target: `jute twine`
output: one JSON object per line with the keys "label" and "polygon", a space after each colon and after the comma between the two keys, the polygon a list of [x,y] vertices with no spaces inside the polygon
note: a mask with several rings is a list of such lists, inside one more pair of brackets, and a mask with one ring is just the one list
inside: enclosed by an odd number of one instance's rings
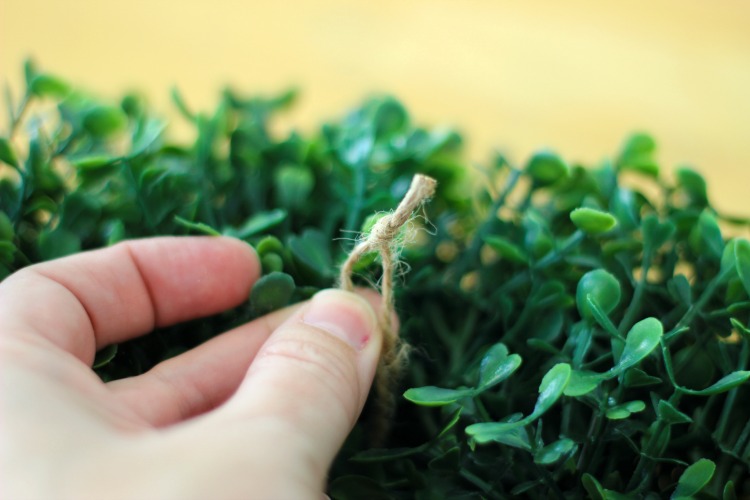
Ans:
{"label": "jute twine", "polygon": [[395,314],[394,289],[393,281],[394,271],[398,263],[399,245],[398,234],[401,227],[409,221],[416,210],[434,194],[437,182],[433,179],[418,173],[413,179],[409,189],[395,211],[382,217],[374,226],[365,239],[356,245],[341,268],[340,277],[340,288],[353,292],[352,276],[355,264],[366,254],[375,251],[380,254],[383,269],[381,283],[382,307],[378,322],[378,326],[382,333],[382,352],[374,383],[375,399],[375,414],[373,420],[373,442],[382,444],[389,431],[395,407],[395,389],[407,360],[409,350],[408,345],[399,338],[398,331],[393,328],[392,319]]}

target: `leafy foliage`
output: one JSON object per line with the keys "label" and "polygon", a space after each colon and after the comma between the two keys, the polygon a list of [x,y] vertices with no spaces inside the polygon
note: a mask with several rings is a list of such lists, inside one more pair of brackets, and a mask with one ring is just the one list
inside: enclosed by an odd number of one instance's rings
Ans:
{"label": "leafy foliage", "polygon": [[[723,228],[749,220],[722,216],[709,203],[705,180],[694,169],[678,168],[675,183],[661,176],[654,139],[644,133],[631,136],[616,157],[592,168],[569,164],[550,151],[540,151],[521,169],[499,155],[481,170],[479,187],[472,187],[460,157],[460,138],[455,132],[415,127],[401,104],[391,97],[376,97],[309,136],[276,132],[274,118],[295,99],[291,92],[268,98],[247,98],[227,89],[213,115],[193,113],[176,90],[175,103],[197,132],[193,144],[171,142],[141,96],[128,94],[119,104],[97,100],[28,64],[26,92],[18,108],[10,107],[10,133],[0,140],[0,278],[28,264],[133,238],[157,235],[226,234],[256,246],[265,272],[245,304],[221,315],[165,329],[101,352],[94,366],[104,380],[134,375],[235,325],[334,285],[335,272],[352,246],[351,235],[372,222],[371,214],[395,207],[417,171],[439,179],[439,192],[425,210],[432,227],[408,241],[402,257],[412,270],[399,281],[397,295],[403,335],[414,347],[391,437],[384,450],[368,447],[367,409],[333,467],[329,492],[333,498],[505,498],[513,496],[571,498],[680,497],[695,496],[732,498],[749,494],[750,440],[750,370],[750,241],[727,238]],[[378,280],[375,256],[357,270],[363,280]]]}

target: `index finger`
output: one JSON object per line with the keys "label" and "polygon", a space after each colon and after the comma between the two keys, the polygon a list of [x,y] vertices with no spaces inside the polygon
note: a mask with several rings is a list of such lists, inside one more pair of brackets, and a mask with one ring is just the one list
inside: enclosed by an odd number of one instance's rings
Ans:
{"label": "index finger", "polygon": [[30,335],[41,336],[89,364],[98,349],[148,332],[154,328],[219,312],[238,304],[247,298],[250,288],[258,277],[260,268],[256,254],[249,245],[235,239],[210,237],[165,237],[124,242],[105,249],[87,252],[25,268],[0,283],[0,334],[26,338]]}

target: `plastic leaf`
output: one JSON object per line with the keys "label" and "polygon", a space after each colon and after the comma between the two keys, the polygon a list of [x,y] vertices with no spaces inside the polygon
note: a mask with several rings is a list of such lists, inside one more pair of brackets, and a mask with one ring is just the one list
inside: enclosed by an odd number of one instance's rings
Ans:
{"label": "plastic leaf", "polygon": [[115,107],[105,106],[96,106],[87,112],[83,118],[83,126],[92,135],[98,137],[104,137],[112,135],[124,129],[127,123],[127,117],[121,109]]}
{"label": "plastic leaf", "polygon": [[574,452],[578,445],[572,440],[568,438],[563,438],[537,450],[534,455],[534,462],[543,465],[551,465],[568,456]]}
{"label": "plastic leaf", "polygon": [[459,389],[459,390],[443,388],[432,386],[426,386],[422,387],[409,389],[403,394],[404,398],[416,404],[423,406],[442,406],[457,402],[460,398],[471,396],[474,392],[470,389]]}
{"label": "plastic leaf", "polygon": [[702,458],[688,467],[679,478],[677,487],[671,497],[673,499],[688,497],[692,497],[698,493],[706,486],[713,476],[716,466],[714,462],[708,459]]}
{"label": "plastic leaf", "polygon": [[687,423],[692,423],[693,419],[684,413],[676,409],[672,404],[665,400],[660,400],[657,407],[657,414],[659,418],[671,425]]}
{"label": "plastic leaf", "polygon": [[543,378],[539,388],[539,396],[532,414],[525,419],[529,421],[537,418],[547,411],[562,395],[570,380],[572,371],[570,365],[566,363],[559,363],[554,366],[547,372]]}
{"label": "plastic leaf", "polygon": [[718,394],[725,392],[746,382],[750,377],[750,371],[735,371],[724,377],[706,389],[700,390],[694,390],[683,387],[679,387],[681,391],[688,394],[702,396],[706,396]]}
{"label": "plastic leaf", "polygon": [[582,396],[589,393],[595,389],[604,378],[601,374],[590,371],[573,370],[569,381],[564,391],[564,395],[574,397]]}
{"label": "plastic leaf", "polygon": [[516,354],[508,355],[508,349],[504,344],[498,343],[491,347],[480,362],[480,371],[478,389],[483,390],[488,389],[506,379],[521,365],[522,361],[521,357]]}
{"label": "plastic leaf", "polygon": [[606,418],[613,420],[619,420],[628,418],[633,413],[641,412],[646,408],[646,404],[643,401],[638,400],[632,401],[621,404],[608,409],[605,414]]}
{"label": "plastic leaf", "polygon": [[571,221],[581,230],[589,234],[595,235],[604,233],[614,228],[617,223],[617,219],[610,213],[586,207],[582,207],[576,209],[571,212],[570,217]]}
{"label": "plastic leaf", "polygon": [[522,249],[503,238],[496,236],[485,236],[484,241],[501,257],[511,262],[519,264],[524,264],[528,263],[528,257]]}
{"label": "plastic leaf", "polygon": [[12,166],[18,168],[19,166],[18,158],[15,152],[15,149],[12,144],[8,139],[0,137],[0,161]]}
{"label": "plastic leaf", "polygon": [[743,239],[737,239],[735,245],[734,251],[736,266],[737,270],[743,285],[748,295],[750,295],[750,241]]}
{"label": "plastic leaf", "polygon": [[29,87],[30,92],[36,96],[43,97],[63,98],[70,93],[70,86],[60,78],[47,74],[38,74],[32,78]]}
{"label": "plastic leaf", "polygon": [[279,272],[273,272],[260,278],[253,286],[250,296],[250,304],[254,313],[259,316],[284,307],[288,305],[295,289],[295,284],[294,280],[290,275]]}
{"label": "plastic leaf", "polygon": [[541,184],[551,184],[563,178],[568,177],[569,173],[569,167],[561,158],[551,151],[541,151],[534,154],[529,161],[526,167],[527,173],[537,182]]}
{"label": "plastic leaf", "polygon": [[663,327],[660,321],[655,318],[647,318],[635,324],[627,334],[625,346],[618,364],[607,373],[608,377],[612,377],[618,375],[629,368],[637,364],[654,350],[658,344],[663,334]]}
{"label": "plastic leaf", "polygon": [[619,281],[611,274],[602,268],[587,272],[579,281],[576,292],[576,302],[579,312],[583,318],[593,318],[594,314],[588,301],[589,296],[594,299],[605,315],[609,313],[619,304],[621,296],[621,290]]}

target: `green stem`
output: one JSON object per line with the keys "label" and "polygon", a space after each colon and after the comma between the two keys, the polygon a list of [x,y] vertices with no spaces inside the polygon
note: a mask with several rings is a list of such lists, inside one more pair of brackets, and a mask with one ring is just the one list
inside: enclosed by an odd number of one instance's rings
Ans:
{"label": "green stem", "polygon": [[[726,430],[731,412],[734,406],[739,388],[734,388],[728,393],[715,434],[714,435],[717,442],[721,442],[725,436]],[[744,340],[739,357],[737,370],[744,370],[747,366],[750,355],[750,343]]]}
{"label": "green stem", "polygon": [[502,191],[494,201],[489,210],[487,217],[482,223],[472,239],[470,246],[465,252],[458,267],[458,276],[462,276],[470,265],[477,260],[481,247],[484,242],[484,238],[490,230],[492,224],[497,217],[497,212],[505,203],[510,193],[514,190],[517,183],[520,178],[522,171],[515,169],[511,169],[511,172]]}
{"label": "green stem", "polygon": [[696,315],[700,313],[705,305],[712,297],[719,287],[735,270],[732,266],[717,275],[711,280],[699,298],[688,310],[678,322],[672,330],[663,336],[665,340],[670,341],[677,335],[682,328],[691,324]]}
{"label": "green stem", "polygon": [[[656,426],[649,439],[645,450],[641,455],[635,470],[628,484],[626,491],[630,492],[637,487],[641,490],[648,487],[653,471],[652,463],[654,459],[660,458],[661,454],[661,450],[656,449],[660,441],[659,437],[666,429],[670,424],[658,417]],[[682,394],[677,390],[669,399],[670,404],[676,407]],[[642,480],[638,479],[643,476]]]}
{"label": "green stem", "polygon": [[650,269],[651,257],[651,251],[644,251],[644,254],[641,278],[637,284],[631,301],[620,323],[618,330],[621,335],[625,335],[634,324],[637,316],[640,312],[642,300],[647,280],[647,276]]}
{"label": "green stem", "polygon": [[358,231],[359,229],[358,225],[363,207],[363,201],[365,196],[366,186],[366,176],[367,164],[364,160],[357,165],[356,164],[355,171],[353,201],[353,205],[350,210],[347,219],[345,227],[346,231]]}
{"label": "green stem", "polygon": [[9,133],[9,139],[11,139],[18,129],[23,120],[28,109],[31,101],[31,95],[27,92],[24,97],[19,107],[19,109],[12,121],[11,121]]}

